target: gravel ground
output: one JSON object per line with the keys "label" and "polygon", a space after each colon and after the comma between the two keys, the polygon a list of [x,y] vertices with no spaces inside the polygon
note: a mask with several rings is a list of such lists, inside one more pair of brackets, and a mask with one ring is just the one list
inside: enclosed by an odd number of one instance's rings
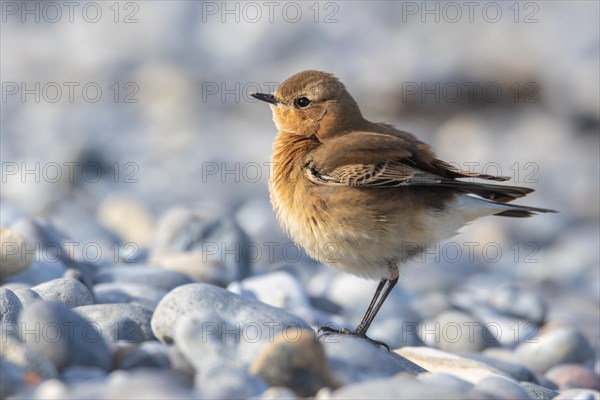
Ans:
{"label": "gravel ground", "polygon": [[[600,399],[599,120],[599,4],[594,2],[477,3],[471,16],[463,3],[419,2],[276,2],[271,16],[268,4],[259,2],[140,2],[74,4],[72,16],[63,3],[30,2],[31,13],[23,15],[22,2],[2,2],[2,187],[0,195],[0,335],[0,397],[13,399],[154,398],[321,398]],[[346,84],[369,119],[390,122],[432,144],[441,158],[478,171],[512,176],[514,183],[537,190],[520,203],[556,209],[561,213],[528,219],[484,218],[407,265],[368,334],[389,344],[391,352],[356,338],[336,335],[318,339],[315,330],[324,325],[355,327],[377,285],[311,261],[279,228],[269,205],[267,189],[270,148],[275,132],[268,109],[247,96],[248,91],[266,91],[293,73],[309,68],[332,71]]]}

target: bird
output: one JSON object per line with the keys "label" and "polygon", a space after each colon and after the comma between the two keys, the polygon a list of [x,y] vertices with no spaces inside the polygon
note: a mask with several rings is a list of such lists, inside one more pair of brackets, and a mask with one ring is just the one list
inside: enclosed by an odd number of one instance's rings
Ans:
{"label": "bird", "polygon": [[465,171],[437,158],[431,147],[411,134],[388,124],[372,122],[364,118],[357,103],[340,80],[330,73],[314,70],[307,70],[295,74],[280,84],[273,93],[249,93],[253,97],[269,104],[278,133],[274,140],[269,183],[270,201],[280,224],[287,234],[315,260],[356,276],[380,281],[361,321],[354,330],[324,326],[319,329],[319,335],[348,334],[360,337],[378,346],[389,348],[385,343],[369,338],[367,332],[382,305],[398,281],[400,267],[429,247],[457,234],[460,228],[481,217],[487,216],[526,217],[539,213],[557,212],[549,209],[509,204],[513,200],[533,192],[530,188],[474,181],[473,178],[501,182],[511,178]]}

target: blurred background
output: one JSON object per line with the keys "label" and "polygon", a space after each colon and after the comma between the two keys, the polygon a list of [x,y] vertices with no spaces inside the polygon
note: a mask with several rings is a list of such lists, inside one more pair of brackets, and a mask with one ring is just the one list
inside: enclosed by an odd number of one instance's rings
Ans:
{"label": "blurred background", "polygon": [[[535,285],[557,304],[552,316],[580,326],[598,349],[599,253],[599,55],[599,2],[589,1],[453,2],[352,1],[242,2],[178,1],[62,2],[2,2],[1,46],[1,157],[2,161],[1,224],[7,227],[22,217],[43,216],[76,241],[137,242],[142,250],[155,244],[161,215],[174,207],[216,209],[235,220],[255,242],[289,241],[279,228],[270,209],[267,187],[271,147],[276,131],[269,108],[247,95],[251,91],[270,92],[290,75],[309,68],[332,72],[348,87],[368,119],[390,123],[433,145],[439,157],[467,169],[513,177],[514,184],[532,187],[537,191],[519,203],[556,209],[561,213],[521,220],[488,218],[468,227],[455,240],[465,252],[464,242],[481,242],[474,260],[431,257],[406,273],[404,285],[418,291],[421,269],[437,269],[475,287],[486,288],[481,273]],[[497,243],[504,255],[500,258],[487,257],[479,251],[487,243]],[[274,260],[255,260],[255,267],[268,269]]]}

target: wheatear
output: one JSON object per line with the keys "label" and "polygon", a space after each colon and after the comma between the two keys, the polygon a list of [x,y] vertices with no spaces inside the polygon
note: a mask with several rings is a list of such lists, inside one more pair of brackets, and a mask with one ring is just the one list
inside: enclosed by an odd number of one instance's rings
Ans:
{"label": "wheatear", "polygon": [[528,188],[456,180],[460,178],[478,178],[503,182],[509,177],[493,176],[463,171],[437,158],[429,146],[408,133],[396,129],[391,125],[370,122],[363,117],[357,104],[341,82],[329,73],[309,70],[294,75],[281,84],[273,94],[251,93],[253,97],[269,103],[278,132],[274,145],[270,191],[271,202],[281,224],[288,234],[314,258],[351,274],[380,281],[374,296],[357,328],[353,331],[346,329],[321,328],[319,332],[330,333],[335,332],[356,335],[381,345],[365,336],[378,311],[397,282],[401,265],[433,244],[454,236],[461,227],[480,217],[491,215],[527,217],[537,212],[553,212],[553,210],[506,204],[533,191]]}

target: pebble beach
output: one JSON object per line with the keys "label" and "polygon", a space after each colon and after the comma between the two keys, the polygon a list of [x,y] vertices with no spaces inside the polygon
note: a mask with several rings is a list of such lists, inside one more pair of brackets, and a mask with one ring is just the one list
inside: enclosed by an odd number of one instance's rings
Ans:
{"label": "pebble beach", "polygon": [[[264,18],[253,22],[257,14],[241,2],[227,2],[236,15],[223,13],[221,2],[175,2],[174,6],[147,1],[118,3],[119,14],[105,2],[98,3],[104,17],[92,24],[75,9],[72,22],[59,20],[38,2],[40,21],[21,12],[22,2],[3,2],[3,17],[2,188],[0,195],[0,399],[265,399],[318,398],[600,400],[600,200],[599,196],[600,56],[598,4],[591,2],[527,2],[518,15],[504,3],[499,23],[490,23],[490,15],[452,22],[456,15],[438,2],[429,3],[440,19],[421,11],[422,2],[292,2],[303,17],[294,23],[274,10],[273,21],[266,20],[268,5],[255,3]],[[440,158],[485,173],[511,176],[513,185],[532,187],[537,191],[516,203],[556,209],[559,213],[520,219],[488,217],[467,226],[456,237],[436,245],[401,268],[400,279],[368,331],[370,338],[387,343],[389,350],[349,335],[318,335],[320,326],[355,328],[378,283],[351,276],[313,260],[280,229],[268,200],[269,155],[276,130],[267,107],[246,95],[251,91],[265,91],[291,74],[307,68],[327,70],[342,78],[369,119],[389,122],[431,144]],[[86,84],[104,93],[98,101],[76,95]],[[481,87],[501,90],[496,102]],[[56,87],[62,88],[63,97],[52,102]],[[76,88],[73,101],[67,95],[69,85]],[[529,14],[537,23],[521,23]],[[465,90],[459,101],[450,94]]]}

